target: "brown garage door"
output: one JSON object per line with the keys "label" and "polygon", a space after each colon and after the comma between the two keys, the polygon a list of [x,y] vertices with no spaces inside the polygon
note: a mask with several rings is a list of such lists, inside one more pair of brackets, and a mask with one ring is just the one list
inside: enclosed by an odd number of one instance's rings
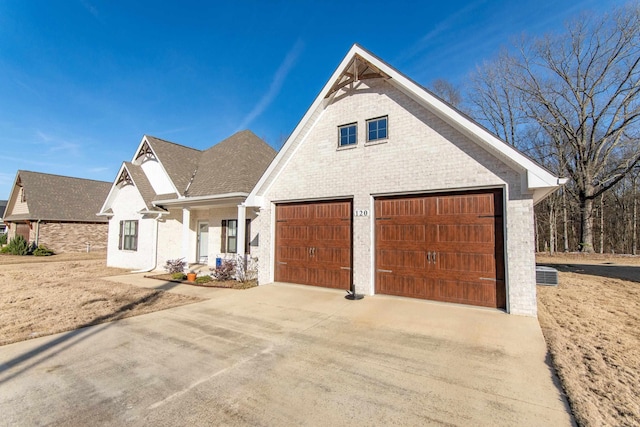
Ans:
{"label": "brown garage door", "polygon": [[504,272],[503,245],[502,190],[483,191],[380,199],[375,200],[376,223],[376,291],[380,293],[483,306],[506,308]]}
{"label": "brown garage door", "polygon": [[275,280],[285,282],[342,289],[349,289],[351,281],[351,262],[352,258],[351,241],[352,232],[351,225],[351,201],[333,201],[306,203],[284,204],[276,205],[276,239]]}

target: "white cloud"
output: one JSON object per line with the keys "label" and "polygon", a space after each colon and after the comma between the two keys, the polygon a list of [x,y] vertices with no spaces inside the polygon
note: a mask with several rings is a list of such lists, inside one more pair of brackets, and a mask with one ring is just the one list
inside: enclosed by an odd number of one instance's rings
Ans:
{"label": "white cloud", "polygon": [[301,40],[298,40],[287,54],[284,60],[280,65],[274,76],[270,86],[267,92],[247,115],[242,120],[238,130],[246,129],[251,122],[262,114],[276,97],[280,91],[285,79],[290,71],[293,67],[303,48],[303,44]]}
{"label": "white cloud", "polygon": [[457,24],[460,19],[474,10],[487,1],[485,0],[480,0],[470,4],[465,7],[460,9],[455,13],[449,16],[445,19],[441,21],[432,29],[411,46],[403,51],[395,60],[396,63],[404,61],[413,57],[419,54],[428,47],[429,47],[432,41],[442,34],[452,29]]}

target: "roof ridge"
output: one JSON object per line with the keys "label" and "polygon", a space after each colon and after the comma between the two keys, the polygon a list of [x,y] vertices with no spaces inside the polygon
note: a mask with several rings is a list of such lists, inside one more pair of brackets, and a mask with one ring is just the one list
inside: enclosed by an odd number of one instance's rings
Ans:
{"label": "roof ridge", "polygon": [[111,184],[111,181],[106,181],[98,180],[90,178],[84,178],[65,175],[54,174],[50,173],[32,171],[28,170],[17,170],[18,174],[26,172],[41,175],[45,175],[63,178],[75,179],[89,181],[104,183],[108,183]]}
{"label": "roof ridge", "polygon": [[189,149],[196,151],[202,152],[202,150],[192,147],[187,146],[183,144],[177,143],[160,138],[156,137],[152,135],[145,134],[144,136],[148,138],[149,137],[150,137],[156,140],[167,143],[177,146]]}

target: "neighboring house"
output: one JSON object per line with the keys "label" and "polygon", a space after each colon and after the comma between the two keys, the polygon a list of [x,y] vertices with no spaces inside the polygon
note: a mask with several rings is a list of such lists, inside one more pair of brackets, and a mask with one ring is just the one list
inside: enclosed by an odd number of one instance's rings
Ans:
{"label": "neighboring house", "polygon": [[286,282],[343,289],[354,287],[358,293],[393,295],[500,308],[516,314],[536,316],[536,304],[533,206],[565,182],[363,48],[354,44],[250,194],[244,206],[260,209],[251,229],[259,231],[259,283]]}
{"label": "neighboring house", "polygon": [[8,228],[9,240],[20,234],[28,241],[43,245],[57,252],[67,252],[102,251],[106,250],[107,220],[96,215],[110,188],[110,183],[105,182],[20,170],[17,174],[9,198],[4,219]]}
{"label": "neighboring house", "polygon": [[250,223],[255,216],[254,210],[245,208],[244,201],[275,155],[275,151],[250,131],[241,131],[204,151],[187,147],[150,136],[143,137],[131,161],[123,163],[98,215],[109,219],[109,238],[107,261],[108,266],[145,270],[161,268],[168,259],[184,258],[187,262],[215,265],[216,260],[250,252],[251,246],[257,244],[257,233],[253,232]]}
{"label": "neighboring house", "polygon": [[6,208],[7,202],[7,200],[0,200],[0,234],[5,234],[7,230],[6,231],[6,226],[3,219]]}

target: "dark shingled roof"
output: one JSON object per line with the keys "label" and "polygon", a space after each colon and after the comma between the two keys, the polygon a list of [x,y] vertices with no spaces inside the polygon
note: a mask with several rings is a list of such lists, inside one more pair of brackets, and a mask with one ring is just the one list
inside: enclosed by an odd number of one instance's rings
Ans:
{"label": "dark shingled roof", "polygon": [[206,150],[201,154],[194,179],[187,191],[187,196],[203,196],[239,192],[249,193],[253,188],[276,155],[276,151],[248,129],[235,134]]}
{"label": "dark shingled roof", "polygon": [[185,190],[191,178],[194,171],[196,170],[201,153],[201,151],[157,138],[152,136],[146,135],[146,139],[156,155],[161,162],[170,178],[181,195]]}
{"label": "dark shingled roof", "polygon": [[8,200],[0,200],[0,218],[1,220],[3,216],[7,205]]}
{"label": "dark shingled roof", "polygon": [[[152,202],[158,198],[158,197],[148,179],[141,166],[133,164],[129,162],[124,162],[124,165],[128,172],[131,179],[141,195],[148,210],[161,210],[153,206]],[[174,199],[175,194],[169,195]]]}
{"label": "dark shingled roof", "polygon": [[24,189],[29,210],[29,214],[12,215],[4,219],[8,221],[21,219],[80,222],[107,222],[107,218],[95,216],[100,209],[110,190],[111,182],[106,182],[19,170],[18,174],[19,180]]}

